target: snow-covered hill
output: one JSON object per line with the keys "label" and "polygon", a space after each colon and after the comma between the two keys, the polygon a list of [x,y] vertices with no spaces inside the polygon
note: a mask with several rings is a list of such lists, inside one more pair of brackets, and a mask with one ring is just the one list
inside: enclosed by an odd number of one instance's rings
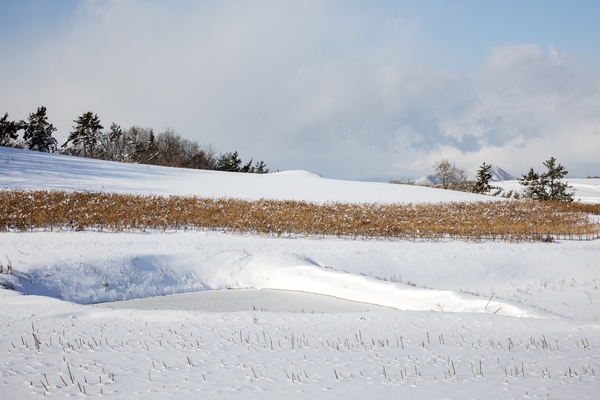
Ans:
{"label": "snow-covered hill", "polygon": [[[594,398],[598,392],[600,339],[600,277],[598,271],[599,241],[561,241],[554,243],[514,243],[416,242],[389,240],[349,240],[334,238],[266,237],[206,231],[124,233],[63,231],[59,232],[0,232],[0,250],[3,272],[0,276],[0,353],[0,398],[25,398],[111,395],[118,398],[229,398],[300,397],[355,398],[374,397],[477,398]],[[257,175],[196,171],[107,162],[0,148],[0,185],[4,188],[87,190],[228,197],[294,199],[361,202],[486,200],[491,198],[414,186],[330,180],[302,171]],[[102,304],[114,310],[84,304],[170,294],[133,303]],[[227,295],[234,289],[254,289],[242,295],[243,308]],[[363,302],[359,307],[341,305],[341,301]],[[301,296],[284,296],[282,291],[306,293]],[[202,296],[203,292],[219,290],[219,296]],[[394,308],[386,312],[369,304]],[[308,299],[311,293],[327,296]]]}
{"label": "snow-covered hill", "polygon": [[81,190],[168,195],[193,195],[203,197],[222,197],[252,199],[290,199],[317,202],[366,202],[393,203],[490,200],[488,197],[465,193],[411,186],[372,182],[362,182],[327,179],[306,171],[287,171],[262,175],[173,168],[113,162],[43,153],[0,147],[0,188],[51,189]]}

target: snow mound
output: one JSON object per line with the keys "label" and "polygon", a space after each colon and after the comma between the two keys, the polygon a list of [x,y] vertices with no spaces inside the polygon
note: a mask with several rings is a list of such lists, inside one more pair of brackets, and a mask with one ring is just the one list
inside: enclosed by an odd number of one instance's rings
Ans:
{"label": "snow mound", "polygon": [[[514,245],[493,243],[485,246],[391,242],[265,238],[227,235],[222,233],[192,232],[140,234],[87,232],[35,233],[0,235],[0,247],[7,249],[7,257],[15,264],[13,276],[2,275],[3,281],[23,293],[59,298],[82,304],[86,304],[206,290],[233,289],[268,289],[307,292],[402,310],[491,313],[507,316],[527,316],[536,317],[559,316],[573,311],[560,305],[575,300],[553,294],[557,301],[549,302],[542,300],[531,303],[531,295],[524,298],[528,303],[506,301],[524,289],[513,284],[541,275],[541,271],[528,265],[539,246],[520,245],[517,252]],[[593,241],[583,245],[559,246],[553,251],[547,249],[539,264],[555,261],[563,263],[578,259],[578,276],[573,268],[568,277],[597,284],[590,276],[594,252],[598,248]],[[473,292],[474,288],[486,288],[490,281],[495,281],[494,299],[488,291],[477,297]],[[563,275],[557,272],[553,278],[546,272],[546,281],[560,281]],[[594,309],[581,308],[581,316],[589,318]],[[576,301],[586,301],[584,295]]]}

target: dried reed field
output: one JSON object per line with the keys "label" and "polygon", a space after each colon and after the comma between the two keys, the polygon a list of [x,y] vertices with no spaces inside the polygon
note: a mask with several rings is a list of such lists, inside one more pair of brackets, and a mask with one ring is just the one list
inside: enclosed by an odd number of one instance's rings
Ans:
{"label": "dried reed field", "polygon": [[600,238],[600,224],[590,218],[590,214],[600,215],[600,204],[592,205],[530,201],[463,202],[412,204],[364,204],[330,203],[320,204],[298,201],[221,199],[177,196],[166,197],[147,195],[82,192],[5,190],[0,192],[0,231],[86,229],[114,231],[175,230],[200,229],[266,235],[337,236],[351,238],[391,238],[409,240],[440,240],[444,239],[474,241],[488,240],[509,241],[550,241],[554,239],[570,239],[587,240]]}

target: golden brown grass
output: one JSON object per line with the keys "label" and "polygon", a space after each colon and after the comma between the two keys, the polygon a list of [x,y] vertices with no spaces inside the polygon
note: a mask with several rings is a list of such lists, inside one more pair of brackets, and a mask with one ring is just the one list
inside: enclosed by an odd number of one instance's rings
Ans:
{"label": "golden brown grass", "polygon": [[600,225],[591,221],[589,214],[600,214],[600,205],[589,205],[526,201],[462,202],[415,204],[360,204],[334,203],[318,204],[301,201],[293,201],[221,199],[174,196],[165,197],[145,195],[55,191],[0,190],[0,231],[23,231],[37,229],[55,230],[66,229],[82,230],[87,229],[116,231],[208,229],[267,235],[299,234],[307,236],[330,235],[349,237],[397,238],[411,240],[437,240],[446,238],[463,240],[540,241],[553,238],[576,239],[594,239],[600,237]]}

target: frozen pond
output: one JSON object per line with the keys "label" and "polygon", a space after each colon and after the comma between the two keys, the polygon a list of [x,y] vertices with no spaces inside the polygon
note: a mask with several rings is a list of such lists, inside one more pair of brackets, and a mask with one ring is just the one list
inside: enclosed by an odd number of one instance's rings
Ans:
{"label": "frozen pond", "polygon": [[243,289],[233,290],[210,290],[127,300],[95,304],[91,306],[118,309],[173,310],[192,310],[214,312],[258,311],[279,312],[314,313],[385,311],[394,309],[366,303],[355,302],[333,297],[303,292],[277,290]]}

